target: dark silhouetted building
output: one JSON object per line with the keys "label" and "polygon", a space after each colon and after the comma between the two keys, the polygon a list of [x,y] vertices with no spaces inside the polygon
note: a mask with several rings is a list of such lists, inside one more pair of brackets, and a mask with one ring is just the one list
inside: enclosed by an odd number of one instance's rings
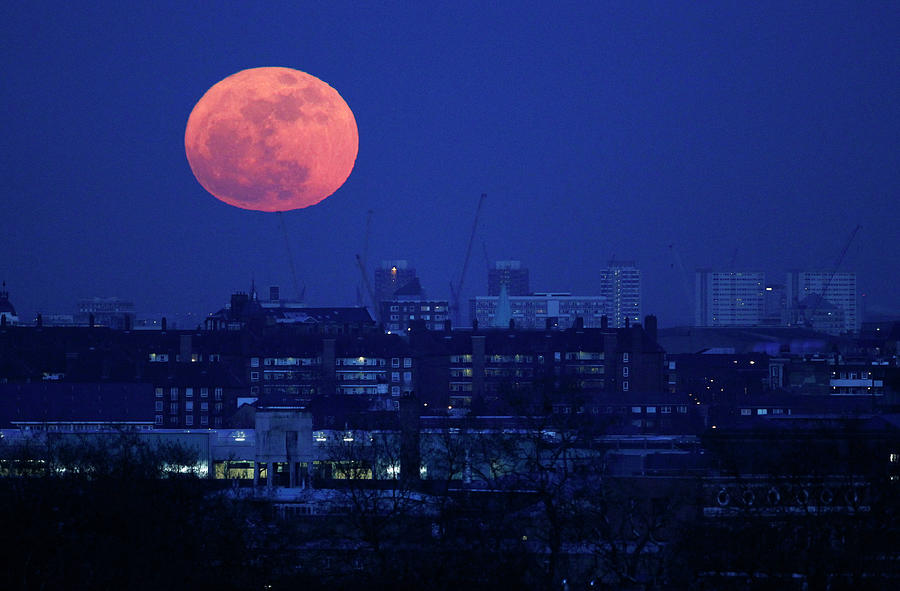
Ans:
{"label": "dark silhouetted building", "polygon": [[6,288],[6,284],[4,281],[0,290],[0,323],[7,325],[14,325],[18,323],[18,316],[15,309],[9,300],[9,294]]}
{"label": "dark silhouetted building", "polygon": [[422,322],[428,330],[440,330],[449,318],[448,314],[449,304],[448,300],[440,300],[428,299],[417,277],[404,286],[396,290],[390,300],[380,302],[380,316],[387,331],[394,333],[406,333],[414,323]]}
{"label": "dark silhouetted building", "polygon": [[376,302],[373,304],[378,305],[383,301],[387,301],[393,299],[395,292],[417,278],[415,269],[408,266],[407,260],[383,260],[380,267],[374,270],[374,282],[373,286]]}

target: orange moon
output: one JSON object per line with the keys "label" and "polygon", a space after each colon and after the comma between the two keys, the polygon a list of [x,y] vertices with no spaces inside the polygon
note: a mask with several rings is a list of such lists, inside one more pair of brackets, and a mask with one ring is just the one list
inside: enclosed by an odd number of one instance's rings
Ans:
{"label": "orange moon", "polygon": [[206,190],[222,202],[244,209],[272,212],[303,208],[319,203],[341,187],[352,171],[358,151],[358,130],[353,113],[337,91],[316,77],[294,69],[279,67],[263,67],[239,71],[211,87],[197,103],[190,114],[185,131],[185,151],[193,174]]}

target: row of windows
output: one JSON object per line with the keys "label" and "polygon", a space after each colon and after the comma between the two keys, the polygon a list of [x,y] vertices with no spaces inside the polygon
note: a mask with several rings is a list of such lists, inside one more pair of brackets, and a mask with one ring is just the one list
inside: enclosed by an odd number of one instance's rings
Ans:
{"label": "row of windows", "polygon": [[[165,362],[169,362],[169,355],[165,353],[150,353],[148,357],[149,362],[154,363]],[[203,360],[203,355],[196,353],[192,353],[190,356],[189,361],[195,363]],[[210,354],[208,357],[210,361],[220,361],[220,354]],[[182,362],[181,355],[176,354],[175,359],[178,362]]]}
{"label": "row of windows", "polygon": [[[174,402],[169,404],[169,414],[178,414],[180,411],[180,403]],[[194,405],[193,401],[186,401],[184,404],[184,410],[189,413],[194,411]],[[205,402],[201,402],[199,406],[201,412],[205,413],[209,411],[209,403]],[[161,413],[164,409],[164,403],[161,401],[156,401],[155,406],[155,410]],[[223,403],[215,403],[214,407],[215,413],[221,413],[223,407]]]}
{"label": "row of windows", "polygon": [[402,306],[398,305],[390,305],[390,312],[397,312],[401,311],[408,312],[413,312],[417,311],[416,308],[422,312],[446,312],[447,306],[439,305],[432,306],[428,305],[421,305],[421,306],[413,304],[414,305],[406,305]]}
{"label": "row of windows", "polygon": [[[740,411],[741,416],[751,416],[753,413],[753,409],[747,408],[742,408]],[[763,416],[769,414],[769,409],[763,408],[756,408],[756,415]],[[785,414],[785,410],[781,408],[775,408],[771,409],[771,414],[778,415]],[[790,411],[788,410],[787,414],[790,414]]]}
{"label": "row of windows", "polygon": [[[171,387],[169,390],[171,400],[178,400],[180,389],[177,387]],[[183,389],[185,398],[194,398],[195,388],[191,387],[187,387]],[[222,400],[223,396],[223,388],[219,387],[213,389],[215,400]],[[207,398],[209,395],[209,388],[205,387],[198,388],[200,398]],[[160,387],[155,387],[155,398],[161,398],[164,396],[164,388]]]}
{"label": "row of windows", "polygon": [[[663,406],[631,406],[630,410],[632,414],[671,414],[674,412],[681,414],[687,414],[687,405],[665,405]],[[591,407],[591,414],[622,414],[628,412],[628,407],[612,406],[604,407]],[[566,414],[570,414],[573,407],[567,406],[554,406],[554,412]],[[584,407],[579,407],[575,410],[580,414],[584,412]]]}
{"label": "row of windows", "polygon": [[[300,366],[321,365],[321,357],[307,358],[284,357],[282,358],[264,358],[264,365],[269,366]],[[255,367],[259,364],[253,365],[251,359],[251,366]]]}
{"label": "row of windows", "polygon": [[[184,425],[187,426],[194,426],[194,416],[189,415],[185,416]],[[164,425],[164,416],[158,413],[155,417],[155,425],[160,426]],[[209,417],[205,416],[199,417],[199,425],[204,426],[209,426]],[[214,417],[213,424],[217,428],[222,426],[222,417]],[[169,420],[169,424],[177,426],[178,422],[178,416],[172,416]]]}

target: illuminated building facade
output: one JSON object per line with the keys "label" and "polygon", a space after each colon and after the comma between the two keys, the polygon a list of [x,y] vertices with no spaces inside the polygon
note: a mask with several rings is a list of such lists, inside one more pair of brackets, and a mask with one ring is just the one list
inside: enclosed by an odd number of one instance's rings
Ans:
{"label": "illuminated building facade", "polygon": [[612,261],[600,271],[600,295],[607,299],[609,321],[611,327],[625,327],[627,318],[629,324],[639,324],[642,317],[641,310],[641,276],[640,271],[635,265],[634,261]]}

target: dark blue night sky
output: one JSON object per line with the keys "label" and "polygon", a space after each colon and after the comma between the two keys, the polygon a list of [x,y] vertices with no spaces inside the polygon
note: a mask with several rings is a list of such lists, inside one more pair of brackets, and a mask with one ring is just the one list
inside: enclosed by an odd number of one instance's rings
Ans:
{"label": "dark blue night sky", "polygon": [[520,258],[532,271],[532,289],[596,293],[599,268],[611,257],[635,260],[644,273],[644,312],[658,314],[663,326],[687,322],[692,309],[674,253],[680,255],[692,286],[694,267],[736,267],[765,270],[776,283],[787,268],[831,268],[855,225],[862,225],[841,266],[858,273],[870,313],[899,312],[900,66],[900,3],[826,2],[787,7],[782,3],[501,3],[392,3],[374,8],[328,1],[185,6],[185,2],[125,3],[6,3],[1,10],[2,204],[0,273],[23,320],[40,311],[71,312],[78,297],[115,296],[134,300],[139,312],[206,313],[222,307],[233,290],[279,283],[290,296],[292,280],[278,217],[229,207],[208,195],[192,176],[184,154],[183,133],[191,108],[211,85],[238,70],[271,64],[310,72],[336,88],[355,112],[361,141],[356,167],[344,187],[320,205],[284,214],[300,280],[312,305],[354,305],[359,277],[353,256],[363,248],[366,210],[374,210],[369,260],[409,258],[430,296],[448,297],[448,281],[459,274],[479,193],[487,193],[465,292],[469,295],[486,292],[486,259]]}

